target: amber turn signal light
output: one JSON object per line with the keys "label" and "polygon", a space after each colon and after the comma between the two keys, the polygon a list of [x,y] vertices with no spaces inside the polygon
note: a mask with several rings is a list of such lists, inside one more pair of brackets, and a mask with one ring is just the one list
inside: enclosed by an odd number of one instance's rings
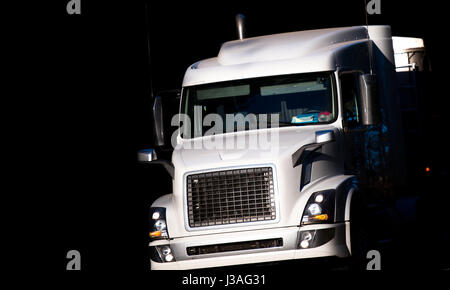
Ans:
{"label": "amber turn signal light", "polygon": [[150,232],[149,235],[151,238],[158,237],[160,237],[162,233],[161,231],[157,231],[153,232]]}

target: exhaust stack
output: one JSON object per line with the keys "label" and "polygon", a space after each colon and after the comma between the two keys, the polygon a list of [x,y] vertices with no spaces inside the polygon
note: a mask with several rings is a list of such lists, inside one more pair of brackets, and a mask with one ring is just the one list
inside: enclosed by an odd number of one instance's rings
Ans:
{"label": "exhaust stack", "polygon": [[236,21],[237,31],[239,39],[239,40],[243,40],[245,37],[245,16],[242,14],[237,14],[236,17]]}

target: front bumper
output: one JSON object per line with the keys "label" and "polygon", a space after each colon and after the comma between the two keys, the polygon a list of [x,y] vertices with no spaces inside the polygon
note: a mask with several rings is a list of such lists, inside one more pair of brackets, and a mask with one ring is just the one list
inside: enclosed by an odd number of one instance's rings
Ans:
{"label": "front bumper", "polygon": [[[345,257],[349,255],[348,245],[348,236],[349,224],[348,223],[324,224],[309,225],[300,227],[296,226],[292,227],[237,232],[208,235],[202,235],[179,238],[175,238],[171,240],[160,240],[149,243],[151,250],[155,251],[155,247],[165,245],[170,246],[172,252],[175,258],[175,262],[157,262],[151,259],[151,270],[181,270],[249,264],[298,259],[330,256]],[[187,249],[193,247],[199,247],[213,245],[218,245],[268,239],[282,239],[282,245],[278,245],[273,247],[230,251],[195,255],[189,255]],[[316,230],[317,236],[318,240],[320,233],[330,233],[330,229],[333,234],[317,247],[303,249],[299,248],[299,232]]]}

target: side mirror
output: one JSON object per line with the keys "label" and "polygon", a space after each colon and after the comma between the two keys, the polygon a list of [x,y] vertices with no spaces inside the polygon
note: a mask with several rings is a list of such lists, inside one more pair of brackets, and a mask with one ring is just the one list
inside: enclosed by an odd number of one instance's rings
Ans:
{"label": "side mirror", "polygon": [[155,135],[155,145],[158,146],[165,146],[164,129],[163,107],[161,96],[155,96],[152,110],[153,114],[154,131]]}
{"label": "side mirror", "polygon": [[360,111],[361,121],[363,125],[375,125],[379,123],[381,118],[380,113],[379,97],[377,87],[376,75],[372,74],[362,74],[359,79],[360,85],[360,107],[361,105]]}
{"label": "side mirror", "polygon": [[174,178],[175,169],[173,164],[167,159],[170,155],[172,150],[169,138],[175,129],[171,130],[170,126],[171,124],[171,119],[173,115],[178,113],[180,97],[180,90],[166,90],[158,93],[153,100],[152,110],[154,138],[154,144],[160,154],[161,159],[158,159],[155,149],[145,149],[138,151],[138,155],[137,157],[139,162],[144,165],[150,165],[159,164],[163,166],[171,177]]}
{"label": "side mirror", "polygon": [[144,149],[138,151],[138,161],[141,162],[149,162],[157,160],[157,158],[156,151],[153,149]]}
{"label": "side mirror", "polygon": [[153,102],[152,108],[154,139],[154,146],[164,151],[170,151],[173,149],[171,145],[171,138],[173,134],[177,129],[177,127],[172,125],[172,117],[179,113],[179,109],[181,96],[181,92],[177,88],[172,90],[167,90],[161,91],[154,97]]}
{"label": "side mirror", "polygon": [[138,151],[138,161],[142,164],[159,164],[163,166],[171,177],[173,180],[174,176],[174,172],[175,170],[173,165],[170,161],[162,159],[160,160],[157,159],[156,151],[153,149],[144,149]]}
{"label": "side mirror", "polygon": [[334,130],[324,130],[322,131],[316,131],[315,134],[315,140],[316,144],[321,144],[333,141],[335,140]]}

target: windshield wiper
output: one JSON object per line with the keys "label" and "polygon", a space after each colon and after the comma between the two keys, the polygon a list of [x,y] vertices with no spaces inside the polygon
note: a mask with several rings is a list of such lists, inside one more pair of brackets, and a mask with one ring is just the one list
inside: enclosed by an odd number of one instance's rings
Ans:
{"label": "windshield wiper", "polygon": [[272,126],[272,123],[270,123],[270,128],[272,128],[283,127],[297,125],[295,124],[290,122],[286,122],[280,121],[278,122],[278,126]]}

